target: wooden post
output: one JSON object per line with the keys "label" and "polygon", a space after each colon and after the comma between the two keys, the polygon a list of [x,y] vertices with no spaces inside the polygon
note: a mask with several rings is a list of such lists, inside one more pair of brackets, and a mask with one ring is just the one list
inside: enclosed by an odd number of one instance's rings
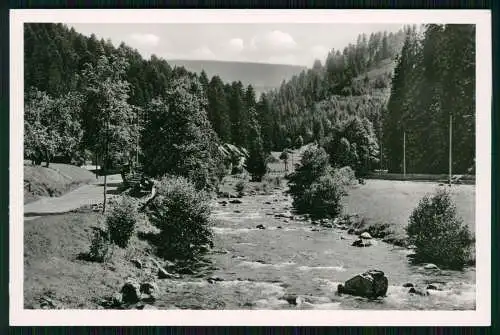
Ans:
{"label": "wooden post", "polygon": [[406,180],[406,132],[404,132],[403,141],[403,171],[404,177]]}
{"label": "wooden post", "polygon": [[450,112],[449,121],[449,185],[451,188],[452,180],[452,115]]}
{"label": "wooden post", "polygon": [[105,144],[105,150],[104,157],[101,169],[103,171],[104,175],[104,185],[103,204],[103,214],[105,213],[106,207],[106,203],[107,183],[107,176],[106,165],[108,157],[108,122],[110,121],[106,121]]}

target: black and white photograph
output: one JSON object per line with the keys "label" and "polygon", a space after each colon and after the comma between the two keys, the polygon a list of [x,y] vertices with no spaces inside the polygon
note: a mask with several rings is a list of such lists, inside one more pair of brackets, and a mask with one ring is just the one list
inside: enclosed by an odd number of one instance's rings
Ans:
{"label": "black and white photograph", "polygon": [[169,324],[231,324],[231,314],[237,324],[303,324],[330,325],[397,324],[399,312],[402,321],[483,324],[490,321],[490,167],[491,61],[490,18],[488,11],[438,12],[387,11],[339,13],[335,11],[282,11],[274,17],[272,11],[70,11],[16,10],[11,23],[11,90],[15,89],[11,105],[11,314],[21,324],[31,317],[41,323],[83,322],[81,313],[100,315],[94,322],[121,324],[150,322]]}

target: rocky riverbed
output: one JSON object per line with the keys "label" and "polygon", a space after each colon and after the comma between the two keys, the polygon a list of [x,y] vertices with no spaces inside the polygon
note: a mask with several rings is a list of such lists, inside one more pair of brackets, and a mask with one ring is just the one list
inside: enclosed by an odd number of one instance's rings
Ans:
{"label": "rocky riverbed", "polygon": [[[207,272],[201,274],[158,280],[158,293],[151,305],[159,309],[330,309],[408,309],[463,310],[475,308],[475,270],[472,266],[463,271],[445,271],[432,266],[414,266],[409,264],[407,256],[411,253],[410,249],[395,246],[373,238],[367,247],[351,246],[359,237],[347,233],[346,229],[337,229],[335,224],[315,224],[303,217],[294,215],[291,211],[291,199],[277,189],[272,195],[257,195],[244,197],[240,200],[232,203],[226,199],[220,199],[214,204],[215,234],[215,246],[209,255],[210,265]],[[338,284],[343,284],[351,278],[371,269],[384,271],[389,283],[386,296],[373,299],[346,294],[337,294]]]}

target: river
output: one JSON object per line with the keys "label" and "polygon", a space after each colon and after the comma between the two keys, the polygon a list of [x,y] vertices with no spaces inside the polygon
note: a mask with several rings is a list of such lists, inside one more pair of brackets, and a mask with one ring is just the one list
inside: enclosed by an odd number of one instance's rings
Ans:
{"label": "river", "polygon": [[[462,271],[425,270],[420,266],[409,265],[408,258],[409,250],[377,241],[371,247],[361,248],[350,246],[355,236],[348,235],[345,231],[314,226],[304,221],[274,216],[279,213],[290,213],[292,199],[277,189],[274,194],[244,197],[241,204],[214,205],[215,228],[215,248],[209,257],[212,262],[212,281],[205,277],[177,280],[167,280],[160,283],[163,293],[154,304],[159,308],[204,309],[373,309],[406,310],[466,310],[475,309],[475,267],[470,267]],[[347,295],[336,295],[337,285],[369,269],[383,270],[389,281],[389,288],[386,297],[373,300]],[[435,284],[441,290],[429,290],[429,296],[412,295],[408,293],[408,288],[402,287],[407,282],[425,289],[428,284]],[[292,304],[281,298],[285,295],[297,295],[296,304]],[[256,229],[261,223],[266,229]]]}

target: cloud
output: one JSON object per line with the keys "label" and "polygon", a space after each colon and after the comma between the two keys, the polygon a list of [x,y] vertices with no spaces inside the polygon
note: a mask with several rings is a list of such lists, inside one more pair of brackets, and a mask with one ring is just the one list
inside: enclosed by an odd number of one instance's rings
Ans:
{"label": "cloud", "polygon": [[240,52],[243,50],[244,46],[244,41],[240,38],[231,38],[229,42],[229,47],[231,51],[236,52]]}
{"label": "cloud", "polygon": [[297,48],[297,43],[290,34],[278,30],[274,30],[263,35],[255,36],[251,39],[250,47],[254,50],[261,50],[261,49],[278,51],[283,50],[289,50]]}
{"label": "cloud", "polygon": [[129,36],[132,41],[142,46],[149,47],[154,47],[158,45],[160,40],[160,37],[154,34],[150,34],[146,33],[147,34],[138,33],[134,33]]}
{"label": "cloud", "polygon": [[210,48],[206,46],[202,46],[202,47],[196,49],[192,52],[191,53],[191,57],[195,59],[205,60],[210,59],[216,59],[217,57]]}
{"label": "cloud", "polygon": [[330,49],[322,45],[316,45],[311,48],[311,56],[315,58],[315,59],[319,59],[323,62],[326,58],[327,55],[330,50]]}

